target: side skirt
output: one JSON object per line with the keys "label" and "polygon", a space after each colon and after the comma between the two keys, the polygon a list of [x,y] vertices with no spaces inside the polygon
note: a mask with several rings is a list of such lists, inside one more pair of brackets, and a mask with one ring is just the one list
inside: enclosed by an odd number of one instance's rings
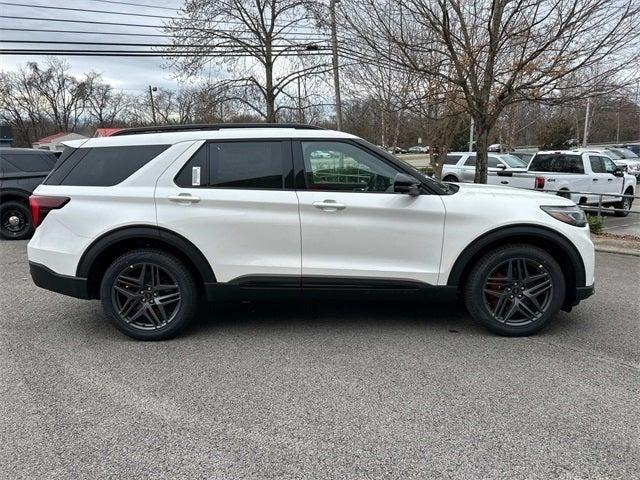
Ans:
{"label": "side skirt", "polygon": [[447,298],[456,299],[458,288],[454,286],[434,286],[423,282],[412,280],[350,277],[310,276],[256,276],[252,275],[238,278],[226,283],[205,283],[207,299],[211,301],[251,299],[320,298],[406,299]]}

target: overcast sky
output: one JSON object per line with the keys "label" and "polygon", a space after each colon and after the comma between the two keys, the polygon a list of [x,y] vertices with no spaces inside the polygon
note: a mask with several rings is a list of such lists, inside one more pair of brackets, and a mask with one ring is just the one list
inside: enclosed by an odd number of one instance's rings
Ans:
{"label": "overcast sky", "polygon": [[[0,27],[5,28],[52,29],[57,30],[79,30],[95,32],[110,32],[160,34],[165,33],[156,29],[139,27],[55,22],[49,19],[83,20],[152,25],[162,25],[162,18],[130,16],[36,8],[32,6],[75,8],[150,15],[175,16],[183,0],[111,0],[107,2],[91,0],[70,0],[58,1],[36,0],[6,0],[7,2],[34,5],[29,7],[0,5],[0,15],[9,16],[35,17],[48,20],[24,20],[0,18]],[[131,92],[142,91],[149,85],[172,88],[178,87],[178,83],[172,76],[172,71],[162,68],[163,60],[159,58],[131,57],[98,57],[68,56],[64,57],[71,66],[72,74],[81,75],[92,70],[101,73],[106,81],[116,88]],[[126,48],[141,49],[149,47],[131,47],[62,45],[21,44],[2,42],[9,39],[16,40],[41,40],[103,42],[160,43],[168,42],[168,38],[131,36],[117,36],[39,32],[24,32],[0,30],[0,45],[2,49],[50,48],[69,49],[115,49]],[[2,70],[14,69],[28,61],[44,61],[47,57],[30,55],[1,55],[0,60]],[[128,6],[117,2],[149,5],[149,7]],[[166,7],[172,10],[152,7]]]}

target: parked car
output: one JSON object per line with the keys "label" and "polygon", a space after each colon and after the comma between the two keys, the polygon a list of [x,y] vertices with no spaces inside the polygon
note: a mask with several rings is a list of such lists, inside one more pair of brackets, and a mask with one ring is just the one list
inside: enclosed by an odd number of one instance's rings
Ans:
{"label": "parked car", "polygon": [[[569,150],[567,151],[545,151],[537,152],[526,170],[517,170],[505,171],[489,177],[487,183],[521,188],[550,190],[552,194],[556,194],[570,199],[579,204],[592,205],[598,204],[601,194],[635,195],[636,187],[636,178],[623,172],[604,151],[584,150]],[[632,198],[608,196],[603,198],[603,206],[612,206],[623,211],[615,212],[616,216],[627,216],[632,204]]]}
{"label": "parked car", "polygon": [[429,146],[413,146],[408,149],[409,154],[410,153],[429,153]]}
{"label": "parked car", "polygon": [[[422,298],[429,292],[460,294],[473,317],[490,329],[504,335],[529,335],[550,323],[560,309],[568,310],[594,292],[594,250],[584,212],[569,200],[534,192],[481,185],[439,183],[358,137],[346,133],[297,125],[261,125],[176,126],[129,129],[106,138],[94,138],[73,144],[75,148],[33,193],[31,203],[36,231],[28,246],[30,269],[35,285],[79,298],[100,299],[108,319],[124,333],[138,339],[153,340],[175,336],[195,315],[200,296],[216,299],[310,295]],[[337,152],[341,160],[329,167],[317,152]]]}
{"label": "parked car", "polygon": [[388,153],[397,154],[403,154],[408,153],[407,150],[397,146],[395,147],[388,147],[387,150]]}
{"label": "parked car", "polygon": [[623,144],[622,147],[632,151],[637,155],[640,156],[640,143],[626,143],[628,144]]}
{"label": "parked car", "polygon": [[33,191],[44,179],[53,168],[57,159],[56,155],[49,151],[21,148],[0,148],[0,237],[7,239],[26,239],[33,233],[33,224],[29,207],[29,197]]}
{"label": "parked car", "polygon": [[609,157],[613,159],[614,163],[624,171],[636,177],[637,181],[640,181],[640,158],[632,151],[622,147],[618,148],[612,147],[607,147],[604,151]]}
{"label": "parked car", "polygon": [[[476,152],[453,152],[448,154],[443,166],[441,177],[445,182],[473,182],[475,177],[476,157]],[[521,168],[526,168],[527,164],[521,159],[510,154],[495,154],[491,153],[488,157],[488,172],[496,172],[504,169]]]}

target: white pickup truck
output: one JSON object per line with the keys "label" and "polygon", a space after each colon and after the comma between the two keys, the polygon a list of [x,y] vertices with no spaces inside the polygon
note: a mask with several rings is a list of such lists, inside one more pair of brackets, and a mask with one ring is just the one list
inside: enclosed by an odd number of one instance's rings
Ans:
{"label": "white pickup truck", "polygon": [[[578,204],[597,205],[601,194],[617,194],[634,195],[636,190],[636,178],[623,172],[609,157],[599,153],[574,150],[570,151],[542,151],[535,154],[526,169],[513,168],[489,173],[488,184],[531,189],[546,190],[571,199]],[[633,199],[613,196],[603,196],[603,204],[624,210],[616,213],[617,216],[626,216],[631,208]]]}

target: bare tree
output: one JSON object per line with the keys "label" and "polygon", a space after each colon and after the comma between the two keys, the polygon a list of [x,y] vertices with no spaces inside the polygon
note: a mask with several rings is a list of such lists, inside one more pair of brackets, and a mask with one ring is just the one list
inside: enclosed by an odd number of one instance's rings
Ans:
{"label": "bare tree", "polygon": [[299,78],[328,71],[328,64],[307,57],[305,62],[291,62],[290,58],[319,49],[317,35],[310,31],[306,10],[307,0],[187,0],[181,12],[181,18],[171,20],[166,26],[168,32],[172,34],[172,48],[175,53],[170,59],[171,65],[186,77],[192,77],[202,72],[203,68],[217,61],[230,73],[230,77],[216,82],[213,94],[222,100],[239,102],[247,109],[270,123],[275,122],[280,109],[293,107],[278,101],[292,88]]}
{"label": "bare tree", "polygon": [[[385,55],[385,49],[377,47],[379,40],[369,34],[359,35],[368,48],[375,50],[388,61],[428,76],[437,76],[458,88],[475,123],[477,146],[476,183],[487,183],[487,150],[490,133],[506,105],[524,101],[557,101],[567,85],[563,80],[572,74],[579,84],[582,95],[596,87],[607,88],[607,82],[621,72],[626,62],[636,56],[638,45],[639,5],[637,0],[354,0],[348,4],[361,14],[347,16],[355,32],[368,32],[367,25],[375,24],[383,36],[391,41],[398,47],[392,56]],[[380,4],[394,4],[393,15],[380,15]],[[432,69],[433,61],[424,61],[437,56],[445,68]]]}
{"label": "bare tree", "polygon": [[103,128],[110,128],[117,124],[119,119],[123,114],[129,103],[129,97],[121,92],[115,91],[112,86],[103,82],[99,74],[92,73],[88,75],[90,88],[86,100],[88,116],[95,121],[98,127]]}

